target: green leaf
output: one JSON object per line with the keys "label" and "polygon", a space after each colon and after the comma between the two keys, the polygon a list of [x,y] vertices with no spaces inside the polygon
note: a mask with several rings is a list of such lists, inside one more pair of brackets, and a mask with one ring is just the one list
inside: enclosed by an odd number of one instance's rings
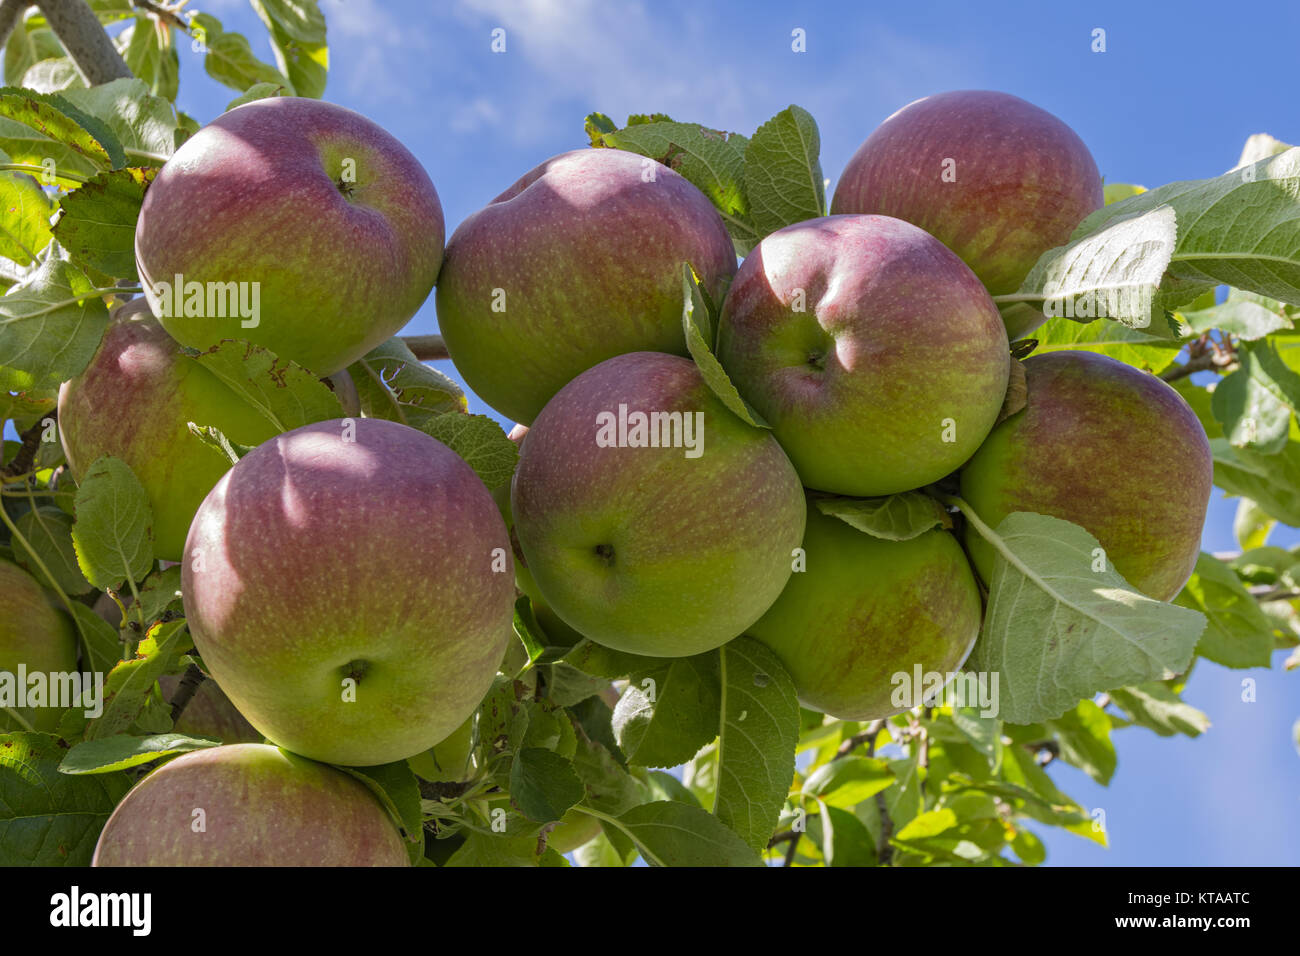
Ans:
{"label": "green leaf", "polygon": [[814,770],[807,778],[802,787],[803,795],[829,806],[850,809],[890,787],[895,781],[894,774],[886,760],[857,756],[847,756],[834,759]]}
{"label": "green leaf", "polygon": [[[1064,318],[1087,322],[1105,318],[1160,338],[1174,338],[1156,296],[1178,240],[1177,217],[1172,207],[1157,204],[1121,217],[1108,217],[1089,230],[1078,229],[1070,242],[1042,254],[1015,293],[994,298],[1003,307],[1025,304],[1040,309],[1049,318]],[[1153,193],[1148,193],[1107,208],[1120,209]],[[1095,213],[1085,223],[1091,222],[1101,213]]]}
{"label": "green leaf", "polygon": [[1235,538],[1244,552],[1264,545],[1271,531],[1278,522],[1270,516],[1255,502],[1248,498],[1240,498],[1234,519],[1233,530]]}
{"label": "green leaf", "polygon": [[800,722],[799,707],[793,682],[775,655],[755,639],[741,636],[719,650],[722,694],[722,724],[719,736],[718,786],[713,812],[751,847],[760,852],[768,843],[775,830],[793,779]]}
{"label": "green leaf", "polygon": [[504,485],[512,478],[518,458],[518,447],[511,441],[498,423],[485,415],[472,415],[459,412],[448,412],[436,415],[417,426],[423,431],[441,442],[462,458],[475,472],[490,491]]}
{"label": "green leaf", "polygon": [[38,269],[21,283],[12,287],[0,300],[0,353],[10,374],[0,374],[0,387],[15,391],[54,384],[74,377],[86,367],[97,348],[109,321],[108,309],[84,272],[69,263],[57,245],[51,245]]}
{"label": "green leaf", "polygon": [[[15,522],[16,527],[44,566],[54,578],[60,590],[69,595],[82,595],[92,590],[92,586],[79,568],[72,536],[73,518],[57,507],[41,506],[25,512]],[[44,583],[44,577],[39,566],[16,539],[13,543],[15,561]]]}
{"label": "green leaf", "polygon": [[605,745],[592,741],[585,731],[579,734],[571,766],[584,786],[585,794],[581,800],[582,805],[606,815],[617,816],[647,801],[646,788],[623,768]]}
{"label": "green leaf", "polygon": [[24,267],[35,262],[39,253],[48,245],[52,237],[50,222],[53,211],[52,203],[37,181],[24,173],[5,172],[0,175],[0,256],[11,260]]}
{"label": "green leaf", "polygon": [[382,418],[419,428],[436,415],[448,412],[464,412],[468,408],[463,391],[451,379],[434,369],[421,363],[401,339],[395,337],[384,343],[350,366],[348,371],[357,388],[363,413],[368,417]]}
{"label": "green leaf", "polygon": [[632,764],[650,767],[673,767],[688,760],[718,735],[720,706],[718,653],[707,652],[693,657],[663,660],[652,669],[633,674],[629,686],[614,709],[613,726],[618,743]]}
{"label": "green leaf", "polygon": [[86,730],[87,740],[98,740],[124,733],[138,720],[149,703],[158,678],[173,670],[178,656],[191,645],[187,637],[184,619],[155,624],[140,643],[134,656],[117,664],[108,674],[104,687],[104,709],[102,715],[91,721]]}
{"label": "green leaf", "polygon": [[63,48],[54,32],[46,26],[43,17],[39,17],[40,26],[35,26],[32,22],[35,18],[29,16],[25,22],[17,24],[10,35],[4,50],[4,85],[9,86],[20,86],[24,76],[31,67],[40,61],[58,57],[64,53]]}
{"label": "green leaf", "polygon": [[76,266],[97,271],[116,278],[137,279],[134,246],[135,228],[145,191],[158,171],[155,167],[130,167],[95,175],[93,179],[61,200],[61,213],[52,231]]}
{"label": "green leaf", "polygon": [[1291,439],[1276,455],[1264,455],[1246,448],[1234,449],[1226,438],[1210,437],[1210,445],[1214,463],[1214,483],[1230,495],[1237,495],[1253,499],[1265,513],[1291,526],[1300,526],[1300,442]]}
{"label": "green leaf", "polygon": [[[75,90],[59,94],[39,94],[27,89],[0,88],[0,117],[10,122],[0,125],[0,146],[14,162],[40,164],[45,158],[53,158],[59,164],[66,155],[80,170],[102,171],[123,166],[126,160],[122,145],[108,127],[92,115],[87,115],[76,103]],[[13,129],[14,123],[25,127],[36,136],[24,136]],[[54,145],[62,146],[64,150],[51,150]]]}
{"label": "green leaf", "polygon": [[673,801],[656,801],[629,809],[610,823],[629,838],[650,866],[762,866],[759,855],[735,833],[711,814],[697,807]]}
{"label": "green leaf", "polygon": [[116,44],[131,72],[146,84],[151,94],[173,102],[177,98],[179,79],[179,57],[172,40],[171,27],[156,18],[148,15],[136,16],[134,23],[117,35]]}
{"label": "green leaf", "polygon": [[1226,301],[1201,309],[1180,311],[1182,319],[1194,333],[1200,334],[1216,329],[1236,336],[1244,341],[1253,341],[1275,332],[1294,328],[1295,309],[1275,300],[1238,289],[1230,289]]}
{"label": "green leaf", "polygon": [[1023,863],[1030,865],[1037,865],[1043,863],[1046,858],[1046,850],[1041,840],[1032,832],[1020,826],[1011,841],[1011,847]]}
{"label": "green leaf", "polygon": [[218,378],[246,403],[265,417],[280,433],[309,424],[337,419],[342,416],[342,407],[336,395],[311,372],[288,359],[281,359],[269,350],[242,340],[228,339],[192,358]]}
{"label": "green leaf", "polygon": [[1233,448],[1249,448],[1262,454],[1273,455],[1282,450],[1288,441],[1292,413],[1300,406],[1300,376],[1285,364],[1271,343],[1265,341],[1239,345],[1237,352],[1240,367],[1218,383],[1212,394],[1211,409]]}
{"label": "green leaf", "polygon": [[329,61],[326,40],[326,21],[315,0],[249,0],[252,6],[269,31],[278,67],[290,80],[298,96],[318,98],[324,94]]}
{"label": "green leaf", "polygon": [[585,792],[583,781],[578,777],[570,761],[551,751],[537,747],[523,748],[515,755],[510,772],[510,801],[523,815],[538,823],[545,823],[559,820],[568,809],[583,799]]}
{"label": "green leaf", "polygon": [[816,122],[806,110],[792,105],[759,127],[745,149],[744,183],[752,220],[761,237],[791,224],[823,216],[826,212],[825,181],[819,162],[820,138]]}
{"label": "green leaf", "polygon": [[950,718],[951,724],[967,742],[985,758],[991,769],[996,770],[1000,765],[1002,757],[1001,735],[1002,723],[997,717],[983,715],[977,708],[971,707],[954,708]]}
{"label": "green leaf", "polygon": [[117,629],[102,618],[90,607],[74,600],[71,604],[73,617],[82,640],[83,649],[82,668],[105,674],[109,673],[122,658],[123,650]]}
{"label": "green leaf", "polygon": [[291,95],[290,91],[278,83],[260,82],[252,85],[245,92],[228,103],[225,110],[227,112],[247,103],[266,98],[284,95]]}
{"label": "green leaf", "polygon": [[131,779],[123,772],[81,777],[59,774],[58,767],[65,754],[65,745],[54,736],[34,733],[0,734],[0,866],[89,866],[99,834],[115,806],[131,787]]}
{"label": "green leaf", "polygon": [[875,849],[875,841],[867,827],[852,812],[819,801],[819,814],[810,820],[809,836],[819,842],[824,864],[829,867],[859,867],[874,866],[878,862]]}
{"label": "green leaf", "polygon": [[1110,738],[1111,722],[1105,712],[1091,700],[1083,700],[1059,718],[1047,722],[1048,729],[1056,733],[1062,759],[1083,770],[1100,784],[1107,786],[1115,770],[1117,758],[1114,746]]}
{"label": "green leaf", "polygon": [[281,71],[257,58],[252,52],[247,39],[240,34],[225,31],[220,20],[207,13],[195,13],[189,20],[204,53],[204,67],[209,76],[227,86],[241,92],[258,83],[266,82],[285,87],[292,95],[296,92],[291,82]]}
{"label": "green leaf", "polygon": [[19,85],[39,93],[55,93],[85,87],[85,82],[71,57],[63,56],[42,60],[33,65],[24,75]]}
{"label": "green leaf", "polygon": [[1111,700],[1134,722],[1154,731],[1161,736],[1170,736],[1181,733],[1191,737],[1199,736],[1211,726],[1209,718],[1202,712],[1181,700],[1177,694],[1163,682],[1151,682],[1136,686],[1113,689],[1110,693]]}
{"label": "green leaf", "polygon": [[464,843],[452,855],[444,865],[450,867],[533,867],[541,865],[566,865],[561,857],[550,848],[540,851],[538,839],[534,836],[515,836],[477,832],[469,832]]}
{"label": "green leaf", "polygon": [[688,350],[706,383],[727,408],[748,424],[762,428],[770,428],[767,422],[743,399],[712,351],[713,329],[712,320],[695,272],[689,264],[683,264],[683,329]]}
{"label": "green leaf", "polygon": [[894,541],[910,540],[936,527],[952,528],[952,521],[943,505],[931,496],[919,491],[912,491],[885,497],[863,499],[836,497],[812,499],[821,514],[838,518],[858,530],[877,538]]}
{"label": "green leaf", "polygon": [[76,518],[72,531],[78,564],[83,574],[97,589],[115,589],[127,579],[140,582],[153,567],[152,510],[143,487],[127,465],[119,459],[104,455],[95,461],[85,473],[75,499]]}
{"label": "green leaf", "polygon": [[1293,148],[1214,178],[1170,183],[1091,213],[1077,229],[1075,236],[1091,233],[1119,218],[1146,214],[1165,206],[1176,213],[1178,228],[1177,242],[1169,262],[1169,274],[1174,279],[1201,286],[1223,284],[1293,304],[1300,304],[1300,185],[1300,149]]}
{"label": "green leaf", "polygon": [[1018,511],[1006,517],[994,532],[962,502],[967,519],[997,553],[983,629],[966,666],[973,671],[1000,672],[1000,718],[1015,723],[1031,723],[1059,716],[1081,699],[1112,688],[1185,670],[1206,622],[1203,615],[1147,598],[1130,586],[1106,560],[1103,570],[1094,570],[1100,547],[1096,539],[1081,527],[1057,518]]}
{"label": "green leaf", "polygon": [[1030,334],[1037,342],[1036,353],[1063,350],[1080,350],[1098,353],[1133,366],[1157,372],[1162,371],[1174,361],[1180,347],[1179,343],[1156,337],[1114,321],[1081,322],[1066,318],[1055,318],[1050,320]]}
{"label": "green leaf", "polygon": [[611,685],[607,679],[592,676],[564,661],[556,661],[549,666],[546,684],[548,698],[563,707],[568,707],[606,691]]}
{"label": "green leaf", "polygon": [[61,773],[75,775],[107,773],[126,769],[150,762],[165,756],[220,746],[222,741],[173,733],[159,735],[139,736],[120,734],[78,743],[67,752],[58,768]]}
{"label": "green leaf", "polygon": [[582,846],[576,849],[573,853],[576,864],[581,867],[621,867],[625,865],[623,859],[606,836],[602,832]]}
{"label": "green leaf", "polygon": [[1175,601],[1178,605],[1200,611],[1208,620],[1208,625],[1196,647],[1199,655],[1229,668],[1269,667],[1274,646],[1272,623],[1249,592],[1241,583],[1231,567],[1203,551],[1198,557],[1193,575]]}

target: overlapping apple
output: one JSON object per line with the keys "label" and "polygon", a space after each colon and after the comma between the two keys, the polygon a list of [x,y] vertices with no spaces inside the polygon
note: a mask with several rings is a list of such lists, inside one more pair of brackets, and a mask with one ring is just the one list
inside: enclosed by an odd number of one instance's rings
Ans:
{"label": "overlapping apple", "polygon": [[[766,643],[784,663],[805,706],[851,720],[890,715],[890,674],[959,668],[975,640],[994,560],[980,540],[937,528],[905,542],[878,539],[818,510],[824,496],[880,497],[952,479],[986,523],[1024,509],[1071,520],[1091,531],[1135,588],[1168,600],[1191,574],[1212,472],[1205,434],[1177,393],[1156,378],[1097,355],[1058,351],[1025,361],[1025,407],[999,422],[1012,366],[1008,327],[990,295],[1016,288],[1033,264],[1103,202],[1100,176],[1087,148],[1061,120],[1017,98],[985,91],[934,95],[898,111],[865,141],[842,176],[828,215],[768,234],[738,265],[726,228],[709,200],[677,172],[618,149],[576,150],[540,164],[459,226],[445,247],[438,195],[415,159],[385,131],[341,108],[289,97],[240,106],[191,138],[149,188],[135,240],[149,311],[118,317],[91,366],[60,397],[63,439],[74,471],[106,453],[129,462],[154,501],[158,555],[183,561],[183,601],[197,650],[227,699],[272,745],[228,746],[180,758],[152,772],[120,806],[100,838],[98,863],[403,862],[378,806],[358,783],[313,761],[357,766],[411,758],[427,775],[435,746],[463,732],[507,650],[517,581],[554,637],[658,658],[702,654],[745,633]],[[512,486],[495,497],[449,448],[409,426],[369,418],[319,423],[278,435],[180,350],[242,337],[328,376],[396,332],[425,300],[436,280],[439,326],[467,386],[503,415],[527,425]],[[688,356],[682,322],[682,265],[688,262],[721,307],[715,354],[741,396],[771,427],[755,427],[731,411]],[[23,571],[0,564],[0,602],[40,627],[0,641],[1,664],[63,655],[69,632]],[[179,310],[167,284],[181,280],[261,284],[257,324]],[[184,427],[198,418],[257,448],[229,468]],[[308,826],[339,812],[366,838],[343,848]],[[200,789],[221,825],[194,835],[186,806]],[[113,396],[145,411],[125,429]]]}

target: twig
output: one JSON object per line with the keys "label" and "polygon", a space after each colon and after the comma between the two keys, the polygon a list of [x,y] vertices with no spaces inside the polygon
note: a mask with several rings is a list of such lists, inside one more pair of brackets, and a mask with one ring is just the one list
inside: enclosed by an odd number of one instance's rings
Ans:
{"label": "twig", "polygon": [[1227,339],[1221,344],[1213,341],[1207,332],[1188,344],[1188,358],[1186,362],[1170,367],[1157,376],[1167,382],[1172,382],[1201,371],[1214,370],[1220,372],[1237,361],[1235,346],[1231,339]]}
{"label": "twig", "polygon": [[431,361],[449,359],[450,355],[441,335],[431,334],[432,335],[402,336],[401,339],[420,361]]}
{"label": "twig", "polygon": [[837,750],[834,759],[844,757],[865,742],[869,742],[869,750],[874,752],[874,739],[884,727],[884,720],[877,719],[873,721],[862,731],[844,741]]}
{"label": "twig", "polygon": [[[880,832],[876,849],[877,860],[882,865],[888,865],[892,862],[893,850],[889,841],[894,829],[892,819],[889,813],[885,797],[885,791],[881,790],[874,796],[880,821]],[[872,734],[867,743],[868,757],[874,757],[876,744],[876,734]],[[872,721],[883,728],[884,720]]]}
{"label": "twig", "polygon": [[795,858],[799,841],[802,834],[795,832],[786,849],[782,865],[784,867],[791,867]]}
{"label": "twig", "polygon": [[179,13],[177,8],[151,0],[131,0],[132,7],[154,15],[161,20],[187,33],[190,33],[190,25]]}
{"label": "twig", "polygon": [[21,446],[12,461],[0,470],[0,483],[21,475],[25,475],[32,469],[41,441],[41,437],[45,427],[44,422],[50,416],[45,416],[21,434]]}
{"label": "twig", "polygon": [[12,31],[22,18],[26,10],[31,4],[23,0],[3,0],[0,4],[0,48],[5,45]]}
{"label": "twig", "polygon": [[133,75],[95,14],[83,0],[38,0],[38,5],[87,84],[95,86]]}
{"label": "twig", "polygon": [[202,670],[196,664],[190,664],[184,674],[170,703],[171,707],[171,718],[174,724],[178,720],[206,677]]}

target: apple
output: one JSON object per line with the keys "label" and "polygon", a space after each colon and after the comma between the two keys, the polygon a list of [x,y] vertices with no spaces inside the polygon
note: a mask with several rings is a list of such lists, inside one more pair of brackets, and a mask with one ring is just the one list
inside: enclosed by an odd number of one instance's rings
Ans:
{"label": "apple", "polygon": [[117,311],[87,369],[60,387],[58,405],[59,435],[72,472],[80,481],[97,458],[108,454],[125,462],[144,486],[152,507],[155,556],[169,560],[180,559],[189,525],[203,498],[230,467],[228,458],[190,433],[187,422],[217,426],[232,442],[255,446],[276,432],[274,425],[202,365],[188,357],[148,311],[144,299],[136,299]]}
{"label": "apple", "polygon": [[[146,192],[135,232],[136,262],[149,304],[170,334],[183,344],[204,350],[227,338],[246,339],[325,376],[341,370],[400,330],[428,297],[443,259],[444,217],[435,187],[415,157],[390,134],[357,112],[308,98],[276,97],[251,102],[225,113],[190,137],[164,166]],[[235,292],[242,310],[225,300]]]}
{"label": "apple", "polygon": [[465,722],[448,736],[433,747],[411,757],[407,761],[413,772],[426,781],[459,783],[468,780],[472,774],[471,757],[473,752],[475,715],[471,714]]}
{"label": "apple", "polygon": [[[213,680],[205,678],[198,686],[173,727],[176,732],[192,736],[215,738],[229,744],[240,743],[261,743],[264,738],[239,712]],[[165,675],[158,680],[164,698],[170,703],[181,683],[181,675]]]}
{"label": "apple", "polygon": [[570,808],[563,815],[560,821],[547,834],[547,846],[561,854],[568,854],[589,842],[602,832],[601,823],[599,819],[576,808]]}
{"label": "apple", "polygon": [[952,674],[964,663],[978,635],[983,609],[975,578],[955,535],[937,528],[905,541],[885,540],[863,533],[837,518],[823,515],[810,501],[804,543],[807,569],[794,574],[775,604],[746,633],[767,645],[780,659],[793,680],[799,700],[806,707],[845,720],[869,720],[885,717],[915,705],[897,706],[895,674],[912,676],[918,664],[924,673]]}
{"label": "apple", "polygon": [[[1214,475],[1211,451],[1202,424],[1180,395],[1160,378],[1104,356],[1080,351],[1055,351],[1025,359],[1027,407],[998,425],[961,473],[961,495],[985,523],[994,528],[1008,514],[1021,511],[1045,514],[1080,524],[1098,540],[1112,566],[1136,589],[1160,601],[1174,598],[1191,575],[1198,555]],[[968,526],[965,544],[983,581],[990,582],[995,556],[993,548]]]}
{"label": "apple", "polygon": [[996,306],[971,271],[949,250],[918,227],[885,216],[832,216],[794,224],[765,237],[745,259],[725,301],[719,325],[717,356],[743,397],[767,420],[807,487],[846,495],[877,496],[917,488],[953,472],[975,451],[994,424],[1005,396],[1010,368],[1007,336]]}
{"label": "apple", "polygon": [[[540,595],[560,619],[592,641],[617,650],[657,657],[689,656],[720,646],[756,620],[778,596],[791,572],[792,550],[799,546],[804,526],[803,493],[793,467],[772,435],[740,420],[712,393],[692,360],[660,353],[638,352],[611,358],[576,377],[547,404],[524,438],[511,497],[516,535]],[[654,414],[661,425],[673,415],[681,428],[636,429],[637,416]],[[637,446],[653,431],[658,447]]]}
{"label": "apple", "polygon": [[1077,134],[1054,115],[1018,97],[1002,92],[965,90],[942,93],[919,99],[894,113],[871,134],[850,159],[833,195],[831,213],[883,214],[906,220],[931,233],[961,257],[995,296],[1015,291],[1044,251],[1065,244],[1080,221],[1103,205],[1103,183],[1092,155]]}
{"label": "apple", "polygon": [[709,293],[719,300],[736,269],[735,249],[716,209],[699,190],[679,174],[647,158],[620,150],[601,148],[567,152],[538,166],[457,227],[448,244],[436,295],[439,326],[455,366],[473,392],[502,414],[529,425],[553,394],[581,372],[613,356],[642,349],[687,355],[682,327],[682,263],[691,262]]}
{"label": "apple", "polygon": [[272,742],[313,759],[345,765],[371,765],[406,759],[441,742],[470,716],[489,689],[512,631],[514,595],[510,542],[491,495],[470,467],[446,446],[414,428],[380,419],[363,418],[310,424],[274,437],[247,454],[221,479],[199,508],[187,539],[182,574],[183,603],[189,627],[205,665],[238,710]]}
{"label": "apple", "polygon": [[399,830],[367,785],[343,772],[265,744],[244,743],[191,751],[169,761],[138,782],[114,810],[99,837],[91,865],[102,867],[184,866],[408,866],[409,860]]}
{"label": "apple", "polygon": [[[11,561],[0,559],[0,671],[14,675],[15,682],[21,664],[28,675],[38,673],[46,675],[77,672],[78,646],[76,632],[69,618],[53,606],[47,593],[33,577]],[[17,714],[35,730],[48,732],[53,730],[65,708],[47,705],[48,706],[14,708]],[[20,723],[10,722],[4,712],[0,710],[0,729],[22,729]]]}

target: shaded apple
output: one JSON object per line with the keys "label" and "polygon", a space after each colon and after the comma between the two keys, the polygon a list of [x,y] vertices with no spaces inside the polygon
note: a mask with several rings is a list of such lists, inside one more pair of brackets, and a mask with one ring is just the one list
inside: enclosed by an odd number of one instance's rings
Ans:
{"label": "shaded apple", "polygon": [[578,374],[608,358],[641,349],[686,355],[682,323],[682,263],[692,263],[708,292],[719,299],[736,268],[735,250],[716,209],[694,185],[662,164],[625,151],[601,148],[567,152],[536,167],[458,227],[449,241],[436,295],[439,326],[453,361],[472,391],[502,414],[529,425],[552,395]]}
{"label": "shaded apple", "polygon": [[973,453],[993,425],[1005,397],[1010,364],[1006,334],[995,305],[970,270],[949,250],[916,226],[884,216],[833,216],[795,224],[767,236],[745,259],[725,301],[719,327],[717,355],[741,394],[770,424],[807,487],[848,495],[877,496],[917,488],[953,472]]}
{"label": "shaded apple", "polygon": [[[244,743],[261,743],[264,736],[254,728],[221,690],[214,680],[204,679],[198,686],[174,725],[175,732],[193,736],[216,738],[227,744]],[[164,698],[169,702],[173,701],[181,681],[181,675],[165,675],[159,678],[159,684]]]}
{"label": "shaded apple", "polygon": [[103,867],[140,866],[407,866],[409,861],[400,833],[387,812],[365,784],[341,771],[264,744],[236,744],[189,752],[162,765],[136,784],[116,808],[99,836],[92,865]]}
{"label": "shaded apple", "polygon": [[[16,682],[20,664],[24,666],[27,674],[43,674],[68,673],[77,671],[78,647],[76,632],[71,620],[51,603],[51,595],[27,572],[11,561],[0,559],[0,670],[13,675]],[[45,707],[14,707],[15,712],[35,730],[48,732],[54,729],[64,708],[49,705]],[[0,729],[25,729],[0,710]]]}
{"label": "shaded apple", "polygon": [[[138,270],[151,306],[169,332],[183,344],[204,350],[227,338],[246,339],[325,376],[337,372],[392,336],[412,317],[430,293],[442,261],[445,225],[437,191],[416,158],[390,134],[360,114],[336,105],[306,98],[275,97],[251,102],[225,113],[190,137],[167,162],[147,190],[136,227],[135,248]],[[242,312],[225,299],[231,293],[241,294]],[[175,294],[179,275],[185,295]]]}
{"label": "shaded apple", "polygon": [[99,456],[110,455],[125,461],[143,485],[153,510],[154,554],[166,560],[180,559],[189,525],[203,498],[230,467],[230,459],[189,432],[188,422],[215,426],[233,441],[245,445],[256,445],[276,432],[275,426],[201,364],[189,358],[148,311],[144,299],[136,299],[116,313],[87,369],[60,387],[58,408],[61,442],[74,476],[81,479]]}
{"label": "shaded apple", "polygon": [[442,443],[406,425],[369,418],[317,423],[276,436],[249,453],[222,478],[200,507],[187,540],[181,583],[190,631],[207,668],[239,711],[271,741],[314,759],[349,765],[373,765],[408,758],[439,743],[467,719],[489,689],[512,631],[514,591],[508,536],[491,495],[468,465]]}
{"label": "shaded apple", "polygon": [[[618,650],[651,656],[689,656],[721,645],[755,621],[779,594],[790,574],[792,549],[798,547],[803,531],[803,496],[796,473],[773,436],[740,420],[713,394],[691,360],[659,353],[639,352],[611,358],[574,379],[549,402],[525,437],[511,491],[516,535],[540,595],[560,619],[591,640]],[[637,414],[660,416],[638,434],[633,426]],[[617,417],[627,415],[625,435],[604,416]],[[637,447],[653,433],[658,447]],[[703,441],[692,451],[686,438]]]}
{"label": "shaded apple", "polygon": [[[1097,538],[1112,566],[1134,587],[1159,601],[1173,598],[1190,577],[1197,558],[1212,485],[1213,467],[1208,439],[1195,414],[1173,388],[1155,376],[1109,358],[1081,351],[1059,351],[1036,355],[1024,361],[1027,387],[1027,407],[998,425],[961,473],[961,494],[984,522],[994,528],[1008,514],[1019,511],[1041,513],[1079,524]],[[965,538],[973,563],[986,583],[991,579],[995,556],[992,548],[969,526]]]}
{"label": "shaded apple", "polygon": [[410,757],[407,761],[413,772],[426,781],[459,783],[468,780],[473,771],[470,759],[473,751],[475,715],[471,714],[462,725],[430,749]]}
{"label": "shaded apple", "polygon": [[895,674],[905,674],[910,681],[918,665],[924,673],[952,674],[961,666],[974,644],[982,619],[981,600],[973,573],[955,536],[938,528],[906,541],[883,540],[859,531],[839,519],[824,515],[809,503],[804,543],[807,569],[794,574],[775,604],[746,632],[766,644],[783,661],[803,706],[846,720],[871,720],[897,713],[914,705],[897,706]]}
{"label": "shaded apple", "polygon": [[853,154],[836,188],[831,213],[883,214],[906,220],[931,233],[961,257],[995,296],[1015,291],[1042,253],[1065,243],[1081,220],[1103,205],[1103,186],[1095,161],[1079,136],[1056,116],[1016,96],[1001,92],[972,90],[941,93],[917,100],[888,117]]}

